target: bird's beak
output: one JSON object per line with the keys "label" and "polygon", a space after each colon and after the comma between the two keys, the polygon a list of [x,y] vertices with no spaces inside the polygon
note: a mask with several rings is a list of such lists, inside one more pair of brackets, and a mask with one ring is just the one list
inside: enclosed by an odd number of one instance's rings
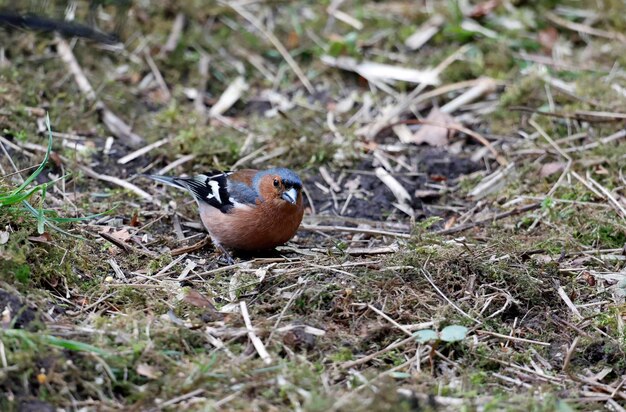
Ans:
{"label": "bird's beak", "polygon": [[297,192],[295,188],[292,188],[288,190],[284,192],[283,191],[282,198],[292,204],[295,204],[297,199]]}

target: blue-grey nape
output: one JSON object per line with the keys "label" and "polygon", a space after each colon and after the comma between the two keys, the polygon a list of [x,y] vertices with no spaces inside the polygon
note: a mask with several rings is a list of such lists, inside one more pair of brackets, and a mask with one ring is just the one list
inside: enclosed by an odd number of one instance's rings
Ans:
{"label": "blue-grey nape", "polygon": [[289,185],[297,187],[302,187],[302,182],[298,175],[293,171],[289,169],[285,168],[272,168],[263,171],[259,171],[254,177],[252,182],[254,187],[257,192],[259,192],[259,185],[260,181],[264,176],[269,175],[276,175],[280,177],[285,185]]}

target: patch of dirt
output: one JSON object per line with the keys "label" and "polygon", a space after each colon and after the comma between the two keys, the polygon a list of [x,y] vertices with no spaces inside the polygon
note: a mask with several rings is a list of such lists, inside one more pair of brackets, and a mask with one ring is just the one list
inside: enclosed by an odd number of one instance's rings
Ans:
{"label": "patch of dirt", "polygon": [[40,317],[36,310],[36,309],[29,307],[29,305],[23,302],[21,298],[3,289],[0,289],[0,310],[4,311],[4,310],[8,309],[10,314],[10,322],[14,322],[12,326],[15,328],[24,329],[33,329],[33,323],[39,321]]}
{"label": "patch of dirt", "polygon": [[49,403],[40,400],[34,399],[30,399],[28,400],[24,400],[20,401],[18,411],[21,412],[53,412],[57,409]]}
{"label": "patch of dirt", "polygon": [[[394,215],[395,220],[407,220],[408,216],[398,211],[393,205],[397,200],[391,191],[373,172],[377,166],[372,160],[368,159],[359,163],[353,172],[341,181],[341,191],[332,195],[318,186],[328,187],[328,183],[318,174],[304,178],[306,187],[310,194],[318,214],[339,214],[345,217],[365,219],[380,221],[385,220]],[[412,206],[418,216],[426,217],[445,214],[440,210],[425,208],[423,204],[445,204],[444,197],[435,194],[427,197],[414,196],[417,191],[433,190],[428,184],[443,186],[449,185],[456,179],[482,169],[482,165],[473,161],[467,157],[454,155],[441,148],[417,147],[411,149],[410,157],[417,170],[415,173],[391,173],[412,197]],[[344,210],[344,205],[349,195],[350,190],[349,186],[356,178],[360,182]],[[333,177],[338,178],[340,173],[332,173]]]}

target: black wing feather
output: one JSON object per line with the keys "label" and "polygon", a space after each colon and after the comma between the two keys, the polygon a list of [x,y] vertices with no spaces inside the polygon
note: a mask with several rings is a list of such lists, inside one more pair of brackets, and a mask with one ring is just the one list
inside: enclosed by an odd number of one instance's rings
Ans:
{"label": "black wing feather", "polygon": [[190,191],[198,201],[207,203],[225,213],[231,210],[234,206],[227,189],[227,178],[230,172],[216,172],[209,175],[200,175],[189,178],[176,178],[175,181],[180,183]]}

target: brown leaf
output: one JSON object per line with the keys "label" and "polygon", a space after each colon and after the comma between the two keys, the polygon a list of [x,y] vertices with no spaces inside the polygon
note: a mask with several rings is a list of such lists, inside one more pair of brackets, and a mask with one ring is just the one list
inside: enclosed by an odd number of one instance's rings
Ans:
{"label": "brown leaf", "polygon": [[596,279],[590,272],[586,271],[583,271],[582,276],[589,286],[595,286],[597,282],[596,283]]}
{"label": "brown leaf", "polygon": [[140,226],[139,225],[138,213],[139,212],[135,211],[132,216],[130,221],[129,226],[134,227]]}
{"label": "brown leaf", "polygon": [[448,138],[454,135],[455,131],[444,126],[455,124],[454,118],[450,115],[441,111],[437,108],[433,108],[425,120],[427,123],[423,124],[421,128],[414,134],[414,142],[417,144],[425,143],[432,146],[447,146],[449,142]]}
{"label": "brown leaf", "polygon": [[489,14],[496,8],[501,4],[501,0],[487,0],[476,5],[469,13],[469,17],[474,18],[480,18],[485,16]]}
{"label": "brown leaf", "polygon": [[550,162],[552,163],[547,163],[542,166],[539,173],[541,177],[546,177],[552,175],[561,171],[564,169],[565,165],[563,162]]}
{"label": "brown leaf", "polygon": [[432,181],[439,182],[445,182],[449,179],[445,176],[436,174],[431,174],[433,175],[429,175],[429,177]]}
{"label": "brown leaf", "polygon": [[51,151],[49,155],[49,158],[52,160],[56,167],[60,168],[62,166],[63,162],[59,154],[53,151]]}
{"label": "brown leaf", "polygon": [[553,48],[556,43],[558,39],[558,31],[553,27],[549,27],[545,29],[538,32],[538,40],[539,44],[543,47],[544,51],[548,54],[552,53]]}
{"label": "brown leaf", "polygon": [[47,232],[45,232],[38,236],[31,236],[27,239],[33,242],[44,243],[50,242],[52,239],[51,235]]}
{"label": "brown leaf", "polygon": [[130,232],[126,229],[121,229],[114,232],[110,234],[116,239],[122,242],[126,242],[126,241],[130,240],[131,236]]}
{"label": "brown leaf", "polygon": [[197,291],[193,289],[189,289],[185,295],[183,301],[192,305],[196,307],[203,308],[207,308],[213,311],[217,312],[217,310],[209,298],[201,294]]}
{"label": "brown leaf", "polygon": [[298,47],[300,43],[300,38],[297,33],[298,32],[292,31],[288,34],[288,37],[286,43],[286,47],[289,49],[294,49]]}

